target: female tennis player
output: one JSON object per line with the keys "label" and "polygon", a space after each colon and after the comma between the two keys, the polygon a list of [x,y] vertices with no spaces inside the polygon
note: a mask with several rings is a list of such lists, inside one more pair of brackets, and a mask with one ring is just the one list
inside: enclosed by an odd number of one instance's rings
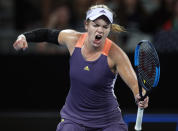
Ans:
{"label": "female tennis player", "polygon": [[132,66],[127,56],[120,47],[119,47],[112,41],[107,38],[111,30],[122,32],[123,30],[120,25],[113,24],[113,13],[107,6],[103,5],[96,5],[89,8],[86,15],[85,28],[87,32],[83,33],[72,30],[64,30],[38,29],[20,35],[16,41],[13,46],[17,50],[22,49],[26,49],[28,46],[27,42],[40,42],[45,41],[47,42],[66,45],[69,51],[71,56],[70,61],[70,77],[71,85],[65,104],[62,109],[60,113],[61,117],[61,121],[57,127],[57,131],[127,131],[128,129],[122,118],[121,112],[116,98],[113,92],[114,85],[118,74],[120,75],[124,82],[129,86],[133,93],[135,97],[137,103],[139,107],[144,108],[148,107],[148,97],[143,101],[139,101],[140,96],[139,95],[137,78]]}

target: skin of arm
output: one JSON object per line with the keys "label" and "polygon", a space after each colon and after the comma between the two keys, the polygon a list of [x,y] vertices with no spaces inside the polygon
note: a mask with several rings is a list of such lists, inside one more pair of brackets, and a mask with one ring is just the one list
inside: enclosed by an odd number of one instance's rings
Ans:
{"label": "skin of arm", "polygon": [[[110,68],[112,72],[117,73],[118,73],[123,80],[128,86],[132,91],[137,105],[141,108],[147,108],[148,106],[149,97],[148,96],[142,101],[138,100],[141,98],[139,94],[139,87],[137,77],[135,72],[128,57],[124,51],[114,43],[113,43],[111,47],[108,59],[108,63]],[[144,88],[142,93],[145,94],[145,91]]]}
{"label": "skin of arm", "polygon": [[111,49],[109,55],[108,61],[109,65],[111,68],[111,69],[114,73],[118,73],[121,77],[123,80],[128,86],[132,91],[134,96],[135,96],[140,93],[139,92],[137,77],[135,72],[128,57],[124,51],[114,43],[113,43],[111,47]]}
{"label": "skin of arm", "polygon": [[72,30],[68,29],[67,30],[63,30],[59,33],[58,38],[58,42],[63,45],[65,45],[68,49],[71,56],[74,50],[75,46],[75,45],[77,42],[82,33]]}

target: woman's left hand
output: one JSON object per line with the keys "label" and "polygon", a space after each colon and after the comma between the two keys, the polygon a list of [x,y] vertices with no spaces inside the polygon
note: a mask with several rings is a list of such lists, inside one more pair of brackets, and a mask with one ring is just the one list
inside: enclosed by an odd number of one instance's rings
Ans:
{"label": "woman's left hand", "polygon": [[138,93],[135,97],[136,103],[138,106],[138,107],[143,108],[147,108],[148,107],[149,97],[148,96],[142,101],[140,101],[141,98],[139,94]]}

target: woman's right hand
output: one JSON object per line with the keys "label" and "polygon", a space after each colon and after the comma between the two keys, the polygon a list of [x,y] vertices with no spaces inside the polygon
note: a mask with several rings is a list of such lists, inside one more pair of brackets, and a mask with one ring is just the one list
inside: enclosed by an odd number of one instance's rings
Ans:
{"label": "woman's right hand", "polygon": [[17,39],[14,43],[13,46],[16,51],[17,49],[17,51],[22,49],[23,50],[24,50],[29,47],[28,46],[26,39],[24,35],[19,35]]}

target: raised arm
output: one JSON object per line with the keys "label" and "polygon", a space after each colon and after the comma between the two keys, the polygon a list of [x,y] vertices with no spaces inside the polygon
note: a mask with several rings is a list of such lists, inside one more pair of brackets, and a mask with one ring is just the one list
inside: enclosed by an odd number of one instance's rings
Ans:
{"label": "raised arm", "polygon": [[24,51],[27,47],[28,49],[28,42],[48,42],[59,45],[58,38],[60,31],[58,30],[43,28],[38,28],[40,29],[31,30],[33,31],[26,32],[18,36],[17,40],[15,41],[13,45],[16,50],[23,49]]}
{"label": "raised arm", "polygon": [[76,43],[78,39],[81,34],[82,33],[77,32],[73,30],[63,30],[61,31],[53,29],[41,28],[42,29],[37,29],[27,32],[24,33],[18,36],[17,40],[15,41],[13,45],[16,50],[20,50],[21,49],[26,50],[24,49],[28,48],[28,42],[47,42],[58,45],[60,44],[65,45],[68,49],[70,53],[71,54],[72,54],[75,44]]}

